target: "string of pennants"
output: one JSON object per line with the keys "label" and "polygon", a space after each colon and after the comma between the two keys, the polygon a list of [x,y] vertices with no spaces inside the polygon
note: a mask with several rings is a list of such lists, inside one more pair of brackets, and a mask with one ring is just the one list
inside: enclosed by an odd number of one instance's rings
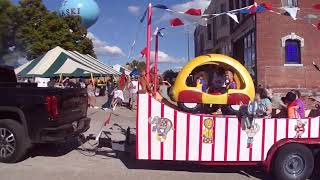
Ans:
{"label": "string of pennants", "polygon": [[[211,14],[203,14],[200,9],[191,8],[184,12],[178,11],[173,10],[164,5],[160,4],[154,5],[153,8],[161,9],[166,11],[175,13],[201,17],[201,18],[200,22],[196,22],[202,25],[207,25],[204,23],[210,19],[223,15],[226,15],[233,19],[235,22],[239,23],[237,14],[255,14],[262,13],[268,11],[282,15],[282,13],[277,12],[272,9],[274,9],[271,3],[262,3],[258,4],[256,1],[253,5],[250,5],[242,8],[231,10],[226,12]],[[277,8],[277,9],[286,11],[292,18],[294,20],[308,20],[306,21],[311,22],[314,20],[320,18],[316,15],[310,14],[305,17],[303,18],[305,19],[297,18],[297,13],[300,9],[297,7],[279,7],[281,8]],[[185,24],[185,23],[182,19],[178,18],[172,18],[174,19],[170,19],[170,27],[186,25]],[[140,21],[142,23],[146,17],[147,11],[145,11]],[[312,8],[320,10],[320,4],[315,4]],[[320,21],[316,24],[318,25],[313,24],[314,27],[318,28],[319,31],[320,29]]]}
{"label": "string of pennants", "polygon": [[[271,3],[260,3],[254,2],[254,4],[241,8],[232,10],[225,12],[210,14],[203,14],[200,9],[191,8],[184,12],[180,11],[176,11],[171,9],[164,5],[160,4],[155,5],[151,7],[174,13],[191,16],[199,17],[200,20],[191,24],[199,24],[203,26],[207,26],[207,21],[222,15],[227,15],[237,23],[239,23],[237,14],[257,14],[267,12],[267,11],[273,13],[280,15],[285,14],[274,10],[275,9],[281,10],[286,12],[294,20],[303,20],[311,24],[315,28],[320,29],[320,23],[319,16],[313,14],[309,14],[302,18],[297,17],[298,11],[301,9],[297,7],[279,7],[277,8],[273,7]],[[178,18],[173,18],[169,20],[169,22],[171,27],[174,27],[186,25],[191,25],[186,23],[182,19]],[[154,35],[158,35],[163,37],[163,33],[161,31],[167,28],[157,28],[154,33]],[[147,50],[145,47],[140,53],[143,58],[146,54]],[[146,17],[147,13],[147,9],[140,20],[141,24]],[[320,10],[320,4],[312,5],[314,9]],[[317,24],[313,23],[318,20]]]}

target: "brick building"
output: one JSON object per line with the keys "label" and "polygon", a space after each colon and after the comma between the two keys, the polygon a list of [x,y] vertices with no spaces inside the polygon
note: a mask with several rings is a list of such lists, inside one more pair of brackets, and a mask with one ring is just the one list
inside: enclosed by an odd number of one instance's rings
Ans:
{"label": "brick building", "polygon": [[[268,85],[276,92],[284,92],[290,89],[299,89],[303,92],[309,93],[314,92],[320,92],[320,72],[313,67],[312,61],[320,63],[320,31],[305,21],[299,20],[294,21],[290,16],[286,16],[285,12],[281,12],[277,7],[288,6],[294,6],[300,8],[297,17],[303,18],[309,14],[314,14],[320,17],[320,12],[311,7],[315,4],[314,0],[269,0],[268,2],[272,3],[274,10],[282,13],[285,15],[280,15],[270,12],[266,12],[255,15],[242,15],[238,14],[239,24],[235,23],[229,16],[223,15],[209,20],[207,26],[198,26],[195,31],[194,35],[195,45],[195,56],[210,53],[219,53],[228,55],[242,62],[254,78],[257,84]],[[210,4],[205,13],[209,14],[214,13],[218,13],[247,6],[253,4],[254,0],[213,0]]]}

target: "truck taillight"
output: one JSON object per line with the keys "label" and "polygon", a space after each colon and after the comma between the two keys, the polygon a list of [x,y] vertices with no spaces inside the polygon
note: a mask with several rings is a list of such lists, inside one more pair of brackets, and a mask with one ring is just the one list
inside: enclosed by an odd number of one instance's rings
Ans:
{"label": "truck taillight", "polygon": [[46,102],[47,111],[51,119],[52,118],[57,118],[59,116],[58,105],[58,100],[56,96],[46,96],[45,100]]}

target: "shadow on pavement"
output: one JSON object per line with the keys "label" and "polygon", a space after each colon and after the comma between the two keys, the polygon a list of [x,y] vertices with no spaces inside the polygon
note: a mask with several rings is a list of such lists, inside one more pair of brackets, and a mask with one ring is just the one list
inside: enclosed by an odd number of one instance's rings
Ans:
{"label": "shadow on pavement", "polygon": [[[180,161],[158,161],[136,160],[135,157],[135,142],[133,141],[130,146],[126,146],[127,152],[117,152],[115,158],[120,159],[125,166],[129,169],[157,170],[162,171],[184,171],[198,173],[237,173],[249,178],[254,177],[263,180],[272,180],[272,178],[263,172],[263,169],[258,167],[252,166],[210,166],[202,165],[194,163]],[[113,152],[109,150],[111,149],[112,144],[110,139],[107,136],[103,138],[100,138],[99,143],[99,147],[106,147],[110,148],[104,152],[104,151],[97,151],[95,155],[104,155],[108,157],[112,157]],[[123,135],[127,135],[128,131],[117,124],[114,124],[114,126],[118,126],[120,128]],[[130,139],[135,140],[135,134],[131,132],[130,135]],[[109,134],[108,132],[104,132],[105,134]]]}
{"label": "shadow on pavement", "polygon": [[29,151],[28,156],[32,158],[37,156],[56,157],[57,157],[65,155],[74,150],[80,146],[79,140],[76,138],[72,138],[74,139],[70,139],[68,142],[55,144],[37,144],[32,147]]}
{"label": "shadow on pavement", "polygon": [[[123,135],[129,135],[133,141],[130,146],[127,146],[127,152],[116,152],[112,150],[112,144],[111,139],[107,136],[111,133],[107,131],[103,132],[105,136],[99,139],[99,143],[94,144],[90,144],[90,139],[94,139],[96,137],[90,137],[82,142],[89,143],[89,148],[85,148],[79,143],[79,139],[75,138],[71,140],[66,143],[60,144],[44,144],[36,145],[29,153],[30,157],[42,156],[53,157],[57,157],[65,155],[74,150],[78,150],[82,154],[86,156],[94,156],[98,155],[103,157],[112,158],[118,158],[129,169],[157,170],[162,171],[184,171],[196,173],[237,173],[247,178],[254,177],[258,179],[265,180],[270,180],[274,179],[265,173],[264,173],[263,169],[255,166],[213,166],[201,165],[196,163],[179,161],[158,161],[136,160],[135,157],[135,133],[128,134],[128,131],[119,125],[114,123],[114,126],[120,128]],[[320,179],[318,174],[317,176],[312,177],[312,180],[316,180]]]}
{"label": "shadow on pavement", "polygon": [[253,177],[264,180],[272,180],[272,178],[267,175],[263,172],[261,168],[253,166],[210,166],[202,165],[195,163],[179,161],[158,161],[136,160],[135,157],[135,152],[133,147],[133,151],[126,153],[118,153],[118,157],[128,169],[141,169],[148,170],[171,171],[184,171],[196,173],[237,173],[244,176],[249,178]]}

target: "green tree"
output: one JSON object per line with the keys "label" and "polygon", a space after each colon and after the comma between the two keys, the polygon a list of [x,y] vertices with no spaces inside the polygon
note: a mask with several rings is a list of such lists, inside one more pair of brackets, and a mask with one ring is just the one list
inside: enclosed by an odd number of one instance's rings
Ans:
{"label": "green tree", "polygon": [[17,8],[18,10],[18,16],[17,21],[19,25],[18,26],[16,34],[16,42],[18,46],[20,51],[26,52],[26,56],[28,60],[33,59],[45,53],[54,47],[59,46],[67,50],[75,50],[85,54],[89,54],[95,56],[93,49],[92,41],[90,39],[86,38],[87,30],[80,25],[80,18],[76,18],[72,17],[62,18],[57,14],[53,12],[49,12],[44,5],[41,0],[21,0]]}
{"label": "green tree", "polygon": [[145,69],[146,67],[146,65],[144,61],[132,60],[131,62],[127,63],[132,69],[135,68],[137,68],[139,70]]}
{"label": "green tree", "polygon": [[83,54],[89,54],[94,57],[96,58],[96,56],[93,50],[93,44],[91,40],[92,39],[87,38],[87,30],[85,27],[81,26],[81,17],[79,16],[67,16],[63,18],[66,23],[68,24],[70,32],[72,32],[71,35],[72,42],[76,43],[75,44],[75,50]]}
{"label": "green tree", "polygon": [[[3,59],[4,55],[10,52],[10,47],[14,48],[14,34],[16,26],[15,19],[15,17],[17,13],[15,6],[12,5],[10,0],[0,0],[0,59]],[[2,62],[0,62],[0,63],[4,63]]]}

